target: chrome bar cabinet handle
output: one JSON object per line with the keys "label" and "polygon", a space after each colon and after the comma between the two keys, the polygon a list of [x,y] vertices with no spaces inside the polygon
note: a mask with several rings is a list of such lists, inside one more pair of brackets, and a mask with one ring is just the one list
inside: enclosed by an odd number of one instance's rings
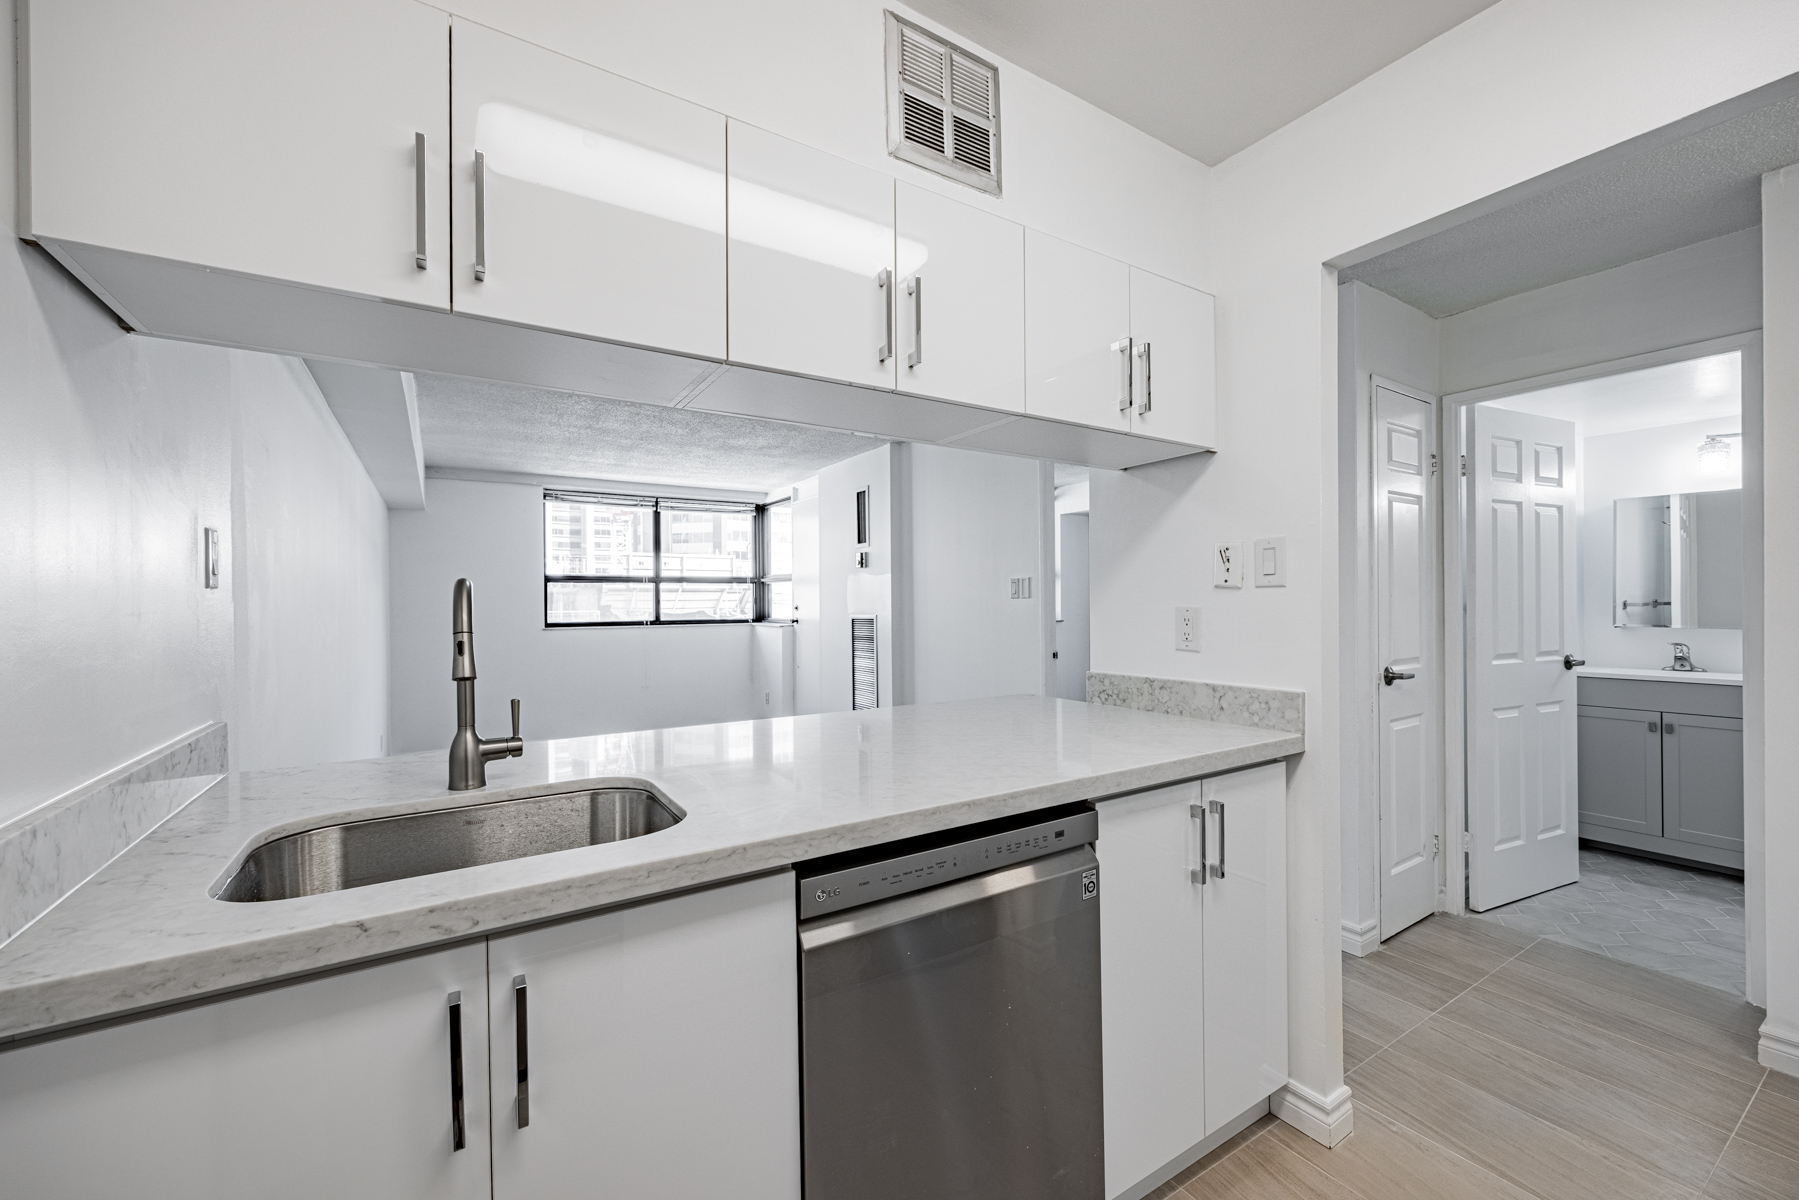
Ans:
{"label": "chrome bar cabinet handle", "polygon": [[475,252],[473,268],[474,278],[479,281],[484,281],[486,276],[485,232],[485,187],[486,169],[484,152],[476,151],[474,156],[475,182]]}
{"label": "chrome bar cabinet handle", "polygon": [[1189,804],[1190,818],[1198,822],[1199,834],[1199,867],[1189,869],[1190,880],[1203,887],[1208,877],[1207,856],[1206,815],[1205,806],[1199,803]]}
{"label": "chrome bar cabinet handle", "polygon": [[460,991],[451,991],[448,996],[449,1045],[450,1057],[450,1091],[453,1141],[452,1152],[466,1149],[466,1130],[464,1106],[464,1081]]}
{"label": "chrome bar cabinet handle", "polygon": [[528,1026],[526,977],[522,974],[514,977],[512,982],[515,1006],[515,1028],[517,1075],[516,1108],[517,1127],[522,1129],[528,1126],[530,1121],[529,1105]]}
{"label": "chrome bar cabinet handle", "polygon": [[426,176],[426,135],[417,131],[414,144],[415,158],[415,263],[418,270],[428,269]]}
{"label": "chrome bar cabinet handle", "polygon": [[1152,398],[1151,375],[1151,344],[1147,340],[1138,344],[1135,351],[1136,356],[1141,362],[1141,374],[1140,378],[1141,392],[1136,411],[1139,415],[1148,414],[1151,410]]}
{"label": "chrome bar cabinet handle", "polygon": [[1131,339],[1125,338],[1111,343],[1111,350],[1119,355],[1120,370],[1118,380],[1118,411],[1128,413],[1132,405],[1132,344]]}
{"label": "chrome bar cabinet handle", "polygon": [[1218,879],[1226,878],[1225,861],[1226,848],[1225,811],[1225,804],[1218,800],[1212,800],[1208,802],[1209,811],[1216,816],[1218,829],[1218,859],[1211,867],[1212,877]]}
{"label": "chrome bar cabinet handle", "polygon": [[922,364],[922,276],[915,276],[908,282],[907,291],[913,298],[914,328],[914,345],[907,361],[908,368]]}
{"label": "chrome bar cabinet handle", "polygon": [[878,348],[878,362],[884,364],[894,356],[894,337],[895,319],[894,315],[893,276],[891,271],[883,267],[877,274],[876,283],[882,295],[885,340]]}

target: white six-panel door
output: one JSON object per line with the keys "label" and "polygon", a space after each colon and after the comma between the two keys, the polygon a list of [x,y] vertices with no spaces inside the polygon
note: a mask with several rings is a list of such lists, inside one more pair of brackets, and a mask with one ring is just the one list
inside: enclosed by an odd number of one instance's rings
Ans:
{"label": "white six-panel door", "polygon": [[1467,572],[1470,657],[1468,669],[1469,823],[1469,903],[1477,912],[1578,879],[1577,730],[1576,675],[1566,662],[1576,652],[1575,427],[1572,423],[1476,404],[1469,413],[1470,559]]}
{"label": "white six-panel door", "polygon": [[719,358],[725,355],[725,117],[708,110],[479,25],[457,19],[453,27],[452,160],[455,230],[454,306],[457,311],[530,325]]}
{"label": "white six-panel door", "polygon": [[1438,635],[1438,512],[1436,466],[1437,429],[1434,404],[1375,382],[1373,389],[1376,642],[1374,669],[1383,673],[1377,694],[1380,849],[1380,938],[1388,938],[1435,911],[1438,888],[1442,682]]}

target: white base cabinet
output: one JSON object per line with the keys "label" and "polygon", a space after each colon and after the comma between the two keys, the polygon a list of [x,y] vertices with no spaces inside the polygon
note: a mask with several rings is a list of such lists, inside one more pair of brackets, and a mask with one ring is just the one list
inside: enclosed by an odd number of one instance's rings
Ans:
{"label": "white base cabinet", "polygon": [[[383,1200],[481,1200],[489,1195],[485,948],[478,943],[0,1053],[0,1194],[36,1200],[314,1200],[319,1197],[379,1197]],[[460,991],[465,1149],[453,1150],[449,994]]]}
{"label": "white base cabinet", "polygon": [[1285,883],[1285,764],[1276,763],[1103,802],[1098,805],[1102,900],[1102,955],[1106,1194],[1115,1197],[1177,1166],[1206,1137],[1287,1082]]}
{"label": "white base cabinet", "polygon": [[[799,1200],[800,1186],[798,1007],[794,885],[784,872],[489,941],[495,1200],[587,1195],[693,1200]],[[520,1122],[519,1046],[526,1046],[527,1122]]]}

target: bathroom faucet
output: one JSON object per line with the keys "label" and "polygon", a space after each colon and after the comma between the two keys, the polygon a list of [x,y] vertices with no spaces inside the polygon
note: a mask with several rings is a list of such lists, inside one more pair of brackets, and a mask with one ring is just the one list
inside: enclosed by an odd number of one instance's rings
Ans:
{"label": "bathroom faucet", "polygon": [[449,750],[449,790],[472,790],[486,786],[485,765],[489,759],[523,756],[523,743],[520,733],[520,701],[515,698],[511,701],[512,737],[502,739],[481,739],[476,730],[475,682],[476,675],[473,646],[472,589],[468,579],[457,580],[453,590],[453,649],[452,678],[457,684],[458,728]]}
{"label": "bathroom faucet", "polygon": [[1692,662],[1689,644],[1681,642],[1672,642],[1674,660],[1672,665],[1662,669],[1677,672],[1702,672],[1703,668],[1699,668]]}

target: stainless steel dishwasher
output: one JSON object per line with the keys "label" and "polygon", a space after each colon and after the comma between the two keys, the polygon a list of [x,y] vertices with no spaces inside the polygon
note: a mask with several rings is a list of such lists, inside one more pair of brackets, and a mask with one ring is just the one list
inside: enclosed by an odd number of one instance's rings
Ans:
{"label": "stainless steel dishwasher", "polygon": [[799,871],[802,998],[804,1193],[813,1200],[1103,1200],[1099,886],[1095,813],[1082,809],[958,831],[950,844],[901,843],[869,862],[840,857],[808,865]]}

